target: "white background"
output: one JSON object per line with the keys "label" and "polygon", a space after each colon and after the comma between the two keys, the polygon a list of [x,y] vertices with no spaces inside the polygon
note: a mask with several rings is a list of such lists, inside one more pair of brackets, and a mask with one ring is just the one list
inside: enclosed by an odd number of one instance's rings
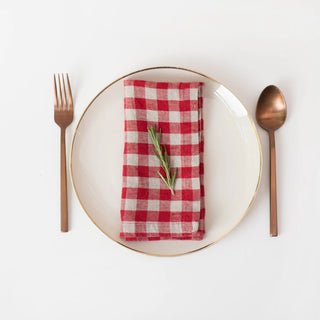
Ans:
{"label": "white background", "polygon": [[[316,0],[260,1],[236,0],[212,1],[137,0],[89,1],[13,1],[0,0],[0,135],[1,139],[0,318],[8,320],[113,319],[301,319],[320,319],[320,263],[319,144],[320,2]],[[77,122],[86,106],[97,93],[111,81],[134,70],[159,65],[181,66],[202,72],[222,82],[236,94],[254,117],[256,101],[262,89],[269,84],[275,84],[282,89],[288,105],[287,123],[276,133],[278,178],[279,238],[269,238],[268,157],[267,134],[259,128],[264,160],[262,179],[257,197],[248,214],[235,230],[217,244],[194,254],[173,258],[158,258],[136,253],[112,242],[94,226],[82,210],[70,185],[70,233],[62,234],[59,230],[59,131],[53,120],[53,88],[52,77],[54,72],[69,72],[75,99],[75,120],[67,132],[68,149]]]}

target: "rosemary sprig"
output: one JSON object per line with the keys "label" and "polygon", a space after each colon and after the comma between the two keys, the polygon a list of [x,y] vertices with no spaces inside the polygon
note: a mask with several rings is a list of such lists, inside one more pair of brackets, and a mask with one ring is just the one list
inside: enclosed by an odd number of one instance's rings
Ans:
{"label": "rosemary sprig", "polygon": [[158,170],[158,174],[162,180],[167,186],[171,191],[172,195],[174,195],[174,186],[176,178],[177,172],[177,167],[175,170],[172,176],[171,175],[171,166],[170,162],[168,158],[167,150],[165,146],[163,146],[164,150],[164,154],[162,148],[160,144],[161,134],[161,127],[157,136],[156,131],[155,125],[150,127],[151,128],[147,128],[148,131],[154,146],[153,152],[159,160],[161,164],[161,166],[165,172],[166,176],[166,179]]}

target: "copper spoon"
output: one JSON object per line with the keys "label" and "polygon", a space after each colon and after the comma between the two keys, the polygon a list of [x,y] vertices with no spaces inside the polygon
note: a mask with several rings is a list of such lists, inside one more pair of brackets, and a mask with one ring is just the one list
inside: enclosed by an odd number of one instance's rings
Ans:
{"label": "copper spoon", "polygon": [[275,143],[275,139],[274,132],[282,126],[286,119],[286,104],[283,96],[280,90],[275,85],[270,85],[263,90],[258,100],[256,111],[256,118],[260,126],[269,133],[270,166],[270,235],[274,237],[278,236],[277,215],[276,181],[276,166]]}

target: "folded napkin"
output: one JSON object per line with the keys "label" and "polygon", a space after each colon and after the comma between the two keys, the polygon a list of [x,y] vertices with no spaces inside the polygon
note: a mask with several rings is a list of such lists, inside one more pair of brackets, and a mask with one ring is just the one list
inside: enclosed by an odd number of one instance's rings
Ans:
{"label": "folded napkin", "polygon": [[[204,172],[203,159],[203,111],[202,82],[175,83],[143,81],[139,80],[124,80],[125,137],[121,207],[121,228],[120,237],[128,241],[173,239],[190,240],[202,240],[204,232],[204,219],[205,213],[203,176]],[[166,146],[172,170],[177,169],[177,174],[173,196],[167,186],[160,178],[157,172],[160,171],[165,176],[159,160],[153,153],[153,143],[146,129],[155,124],[157,132],[161,129],[161,146]]]}

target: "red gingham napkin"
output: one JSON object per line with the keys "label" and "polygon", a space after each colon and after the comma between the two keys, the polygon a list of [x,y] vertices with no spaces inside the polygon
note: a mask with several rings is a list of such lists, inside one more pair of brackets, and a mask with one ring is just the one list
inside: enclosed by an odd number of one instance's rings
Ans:
{"label": "red gingham napkin", "polygon": [[[120,237],[128,241],[173,239],[194,240],[202,240],[204,232],[204,220],[205,210],[204,206],[203,163],[203,111],[202,82],[176,83],[156,82],[137,80],[124,80],[125,137],[122,193],[121,204],[121,228]],[[161,127],[162,134],[160,144],[166,146],[172,169],[178,168],[174,196],[156,172],[160,171],[165,176],[159,161],[152,151],[153,145],[147,129],[154,124],[158,133]]]}

